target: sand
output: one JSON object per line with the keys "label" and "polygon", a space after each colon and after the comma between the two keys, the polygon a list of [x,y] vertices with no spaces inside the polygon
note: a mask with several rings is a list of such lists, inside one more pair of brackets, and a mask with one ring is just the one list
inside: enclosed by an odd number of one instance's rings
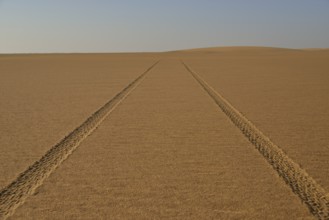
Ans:
{"label": "sand", "polygon": [[155,58],[138,58],[129,56],[93,55],[28,55],[22,56],[14,55],[0,57],[0,98],[1,102],[0,113],[0,141],[1,145],[0,164],[0,188],[6,186],[30,165],[41,157],[46,151],[80,124],[96,110],[151,64]]}
{"label": "sand", "polygon": [[119,97],[120,102],[89,136],[82,138],[81,143],[71,155],[45,178],[34,192],[29,193],[25,202],[14,210],[10,219],[125,219],[298,219],[312,219],[320,216],[309,210],[309,205],[283,180],[265,158],[232,122],[182,64],[182,60],[195,71],[277,145],[295,162],[301,166],[324,190],[328,191],[328,142],[329,113],[328,109],[328,52],[324,50],[294,50],[263,48],[212,48],[164,53],[63,55],[10,55],[0,57],[1,88],[0,99],[6,105],[1,105],[0,127],[2,134],[0,141],[2,150],[0,187],[6,186],[62,139],[158,60],[162,60],[132,89],[128,86],[129,94],[124,98]]}
{"label": "sand", "polygon": [[285,151],[292,159],[298,163],[319,183],[329,192],[329,129],[329,85],[329,51],[289,51],[282,54],[274,50],[272,54],[267,50],[246,56],[236,51],[227,56],[216,55],[189,60],[192,68],[199,73],[218,91],[225,97],[261,130]]}

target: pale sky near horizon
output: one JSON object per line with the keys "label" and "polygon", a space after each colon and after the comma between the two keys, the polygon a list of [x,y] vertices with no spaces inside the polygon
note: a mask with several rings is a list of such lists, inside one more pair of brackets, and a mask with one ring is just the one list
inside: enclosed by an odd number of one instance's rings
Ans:
{"label": "pale sky near horizon", "polygon": [[191,48],[222,46],[267,46],[297,48],[329,48],[329,0],[68,0],[0,0],[0,53],[85,52],[115,52],[138,51],[164,51]]}

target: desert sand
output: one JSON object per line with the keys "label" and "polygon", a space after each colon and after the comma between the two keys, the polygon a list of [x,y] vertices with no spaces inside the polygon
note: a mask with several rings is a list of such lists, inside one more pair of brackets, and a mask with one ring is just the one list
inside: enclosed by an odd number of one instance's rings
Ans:
{"label": "desert sand", "polygon": [[328,195],[329,187],[329,135],[328,131],[329,123],[329,50],[296,50],[279,48],[245,47],[209,48],[159,53],[24,55],[0,55],[0,148],[0,218],[17,219],[251,219],[329,219]]}

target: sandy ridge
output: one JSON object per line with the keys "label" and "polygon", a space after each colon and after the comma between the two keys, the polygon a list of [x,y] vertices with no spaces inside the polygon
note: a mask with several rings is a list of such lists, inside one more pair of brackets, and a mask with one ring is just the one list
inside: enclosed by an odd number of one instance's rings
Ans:
{"label": "sandy ridge", "polygon": [[295,194],[299,196],[303,203],[307,205],[312,214],[319,219],[329,219],[329,195],[311,176],[289,157],[276,145],[256,127],[236,109],[222,96],[217,92],[193,70],[186,64],[182,62],[185,67],[203,88],[211,97],[221,109],[259,151],[278,173],[291,188]]}
{"label": "sandy ridge", "polygon": [[145,76],[159,61],[157,61],[138,77],[128,85],[120,92],[93,114],[84,122],[67,136],[54,146],[41,158],[23,172],[10,184],[0,191],[0,219],[5,219],[14,213],[15,209],[19,206],[24,203],[27,198],[34,193],[34,192],[53,171],[77,148],[81,142],[97,128],[100,124],[123,100],[141,83]]}

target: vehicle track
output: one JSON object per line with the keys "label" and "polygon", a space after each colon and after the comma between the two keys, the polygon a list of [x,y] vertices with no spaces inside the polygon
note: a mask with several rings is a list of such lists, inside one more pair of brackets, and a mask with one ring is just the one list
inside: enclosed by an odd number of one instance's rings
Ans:
{"label": "vehicle track", "polygon": [[291,188],[295,194],[299,196],[303,203],[307,205],[312,214],[319,219],[329,219],[329,195],[312,177],[295,162],[284,153],[281,148],[276,145],[243,115],[236,109],[221,95],[212,88],[205,80],[201,78],[199,74],[192,70],[187,64],[182,61],[184,66],[215,102],[220,108],[241,131],[258,150],[271,165]]}
{"label": "vehicle track", "polygon": [[80,126],[75,129],[67,136],[49,150],[37,161],[21,174],[10,184],[0,191],[0,219],[5,219],[14,213],[15,209],[24,203],[27,198],[34,193],[34,192],[53,171],[72,153],[87,136],[91,134],[110,113],[134,90],[142,81],[146,75],[159,61],[157,61],[138,77],[117,94],[109,101],[94,113],[85,121]]}

